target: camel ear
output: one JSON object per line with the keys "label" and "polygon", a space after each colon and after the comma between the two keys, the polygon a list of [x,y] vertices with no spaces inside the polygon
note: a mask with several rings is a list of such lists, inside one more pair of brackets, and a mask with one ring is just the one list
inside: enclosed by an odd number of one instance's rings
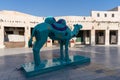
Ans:
{"label": "camel ear", "polygon": [[78,25],[79,24],[75,24],[73,25],[74,27]]}
{"label": "camel ear", "polygon": [[82,25],[78,24],[74,24],[74,28],[76,26],[80,26],[81,29],[82,27]]}
{"label": "camel ear", "polygon": [[74,24],[73,26],[75,27],[77,25]]}

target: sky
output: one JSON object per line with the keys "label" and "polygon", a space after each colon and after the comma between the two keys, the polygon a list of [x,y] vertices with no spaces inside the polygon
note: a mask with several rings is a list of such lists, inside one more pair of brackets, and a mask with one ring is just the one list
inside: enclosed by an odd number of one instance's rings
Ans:
{"label": "sky", "polygon": [[111,9],[115,7],[120,6],[120,0],[0,0],[0,10],[7,10],[16,11],[29,14],[36,16],[42,16],[46,17],[47,16],[90,16],[91,11],[103,11]]}

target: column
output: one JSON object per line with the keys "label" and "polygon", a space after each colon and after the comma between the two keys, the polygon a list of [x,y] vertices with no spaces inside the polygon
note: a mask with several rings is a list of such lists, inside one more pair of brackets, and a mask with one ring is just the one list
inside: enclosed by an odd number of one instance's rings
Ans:
{"label": "column", "polygon": [[82,44],[86,44],[86,32],[87,31],[83,30],[83,39],[84,43]]}
{"label": "column", "polygon": [[111,32],[107,29],[105,32],[105,45],[109,45],[109,37],[110,39],[109,34],[110,36],[109,32]]}
{"label": "column", "polygon": [[30,27],[29,26],[25,26],[25,35],[24,33],[25,39],[25,47],[28,47],[28,42],[30,38]]}
{"label": "column", "polygon": [[47,47],[52,47],[52,41],[49,37],[47,40]]}
{"label": "column", "polygon": [[0,48],[4,48],[5,47],[4,44],[4,26],[0,25]]}
{"label": "column", "polygon": [[118,45],[120,45],[120,29],[118,29]]}
{"label": "column", "polygon": [[85,44],[89,44],[89,37],[87,36],[88,34],[87,35],[88,31],[87,33],[88,30],[86,30],[84,34],[85,34]]}
{"label": "column", "polygon": [[91,32],[91,45],[94,46],[95,46],[95,29],[92,29]]}
{"label": "column", "polygon": [[73,37],[70,41],[70,47],[74,47],[75,45],[75,39]]}

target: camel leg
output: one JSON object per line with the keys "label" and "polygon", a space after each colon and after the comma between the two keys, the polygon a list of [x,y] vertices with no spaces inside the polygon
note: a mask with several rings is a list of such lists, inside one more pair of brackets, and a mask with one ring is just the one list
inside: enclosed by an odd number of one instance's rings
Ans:
{"label": "camel leg", "polygon": [[33,54],[35,66],[36,66],[40,65],[41,61],[40,60],[40,54],[39,56],[40,48],[43,47],[38,44],[41,44],[41,41],[36,41],[33,47]]}
{"label": "camel leg", "polygon": [[69,61],[69,55],[68,51],[69,41],[67,39],[65,42],[65,60],[68,61]]}
{"label": "camel leg", "polygon": [[60,58],[62,61],[64,57],[63,52],[63,41],[60,41]]}
{"label": "camel leg", "polygon": [[[35,66],[39,66],[41,62],[40,55],[39,56],[40,50],[43,46],[47,40],[48,34],[47,32],[42,32],[42,34],[41,33],[39,34],[40,36],[36,36],[36,41],[33,47],[33,54]],[[41,34],[41,35],[40,35],[40,34]]]}

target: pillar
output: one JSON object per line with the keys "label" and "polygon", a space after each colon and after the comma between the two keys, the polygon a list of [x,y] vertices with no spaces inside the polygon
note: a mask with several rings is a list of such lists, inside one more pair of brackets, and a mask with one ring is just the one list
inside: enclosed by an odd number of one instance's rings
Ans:
{"label": "pillar", "polygon": [[52,40],[48,38],[47,41],[47,47],[52,47]]}
{"label": "pillar", "polygon": [[107,29],[105,32],[105,45],[108,46],[109,45],[109,41],[110,37],[108,36],[110,36],[109,32],[111,32]]}
{"label": "pillar", "polygon": [[120,45],[120,29],[118,29],[118,45]]}
{"label": "pillar", "polygon": [[95,46],[95,29],[92,29],[91,32],[91,45],[94,46]]}
{"label": "pillar", "polygon": [[90,37],[86,35],[88,35],[87,32],[89,30],[86,30],[85,33],[85,44],[90,44],[89,38]]}
{"label": "pillar", "polygon": [[70,41],[70,47],[74,47],[75,45],[75,41],[76,40],[72,39]]}
{"label": "pillar", "polygon": [[25,35],[24,33],[25,39],[25,47],[28,47],[28,42],[30,38],[30,28],[31,27],[27,26],[25,28]]}
{"label": "pillar", "polygon": [[5,47],[4,44],[4,26],[0,25],[0,48],[4,48]]}

